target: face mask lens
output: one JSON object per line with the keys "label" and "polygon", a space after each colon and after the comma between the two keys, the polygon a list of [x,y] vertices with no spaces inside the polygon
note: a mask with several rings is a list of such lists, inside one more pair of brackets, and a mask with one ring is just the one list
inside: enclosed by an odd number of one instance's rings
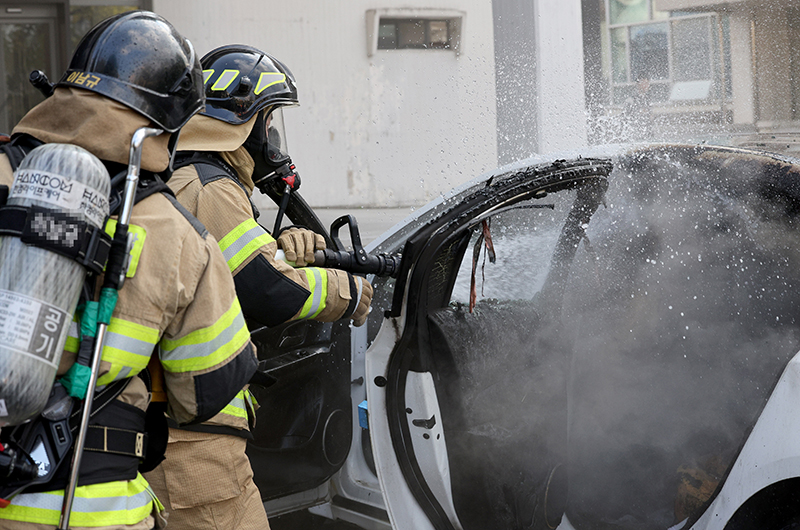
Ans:
{"label": "face mask lens", "polygon": [[288,152],[285,139],[286,137],[282,109],[278,108],[271,112],[266,120],[267,140],[266,144],[267,158],[273,163],[280,163],[288,159]]}

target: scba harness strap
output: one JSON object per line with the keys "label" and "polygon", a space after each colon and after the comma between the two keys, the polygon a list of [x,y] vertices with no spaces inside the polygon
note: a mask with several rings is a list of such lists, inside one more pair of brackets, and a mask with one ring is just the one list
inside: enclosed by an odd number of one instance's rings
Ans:
{"label": "scba harness strap", "polygon": [[[70,397],[58,381],[54,386],[47,404],[41,414],[25,424],[3,429],[0,435],[0,444],[21,449],[29,455],[35,447],[36,461],[29,462],[39,468],[38,476],[32,480],[10,478],[0,481],[0,499],[8,499],[21,492],[32,493],[62,489],[67,485],[74,437],[80,423],[81,408],[77,406],[78,400]],[[120,402],[116,399],[130,383],[130,379],[114,381],[94,396],[91,418],[84,450],[94,452],[94,457],[82,461],[79,484],[85,485],[105,482],[111,480],[129,480],[136,477],[140,461],[144,458],[147,448],[148,436],[145,431],[144,412],[131,405]]]}
{"label": "scba harness strap", "polygon": [[253,218],[258,220],[260,213],[247,190],[238,177],[235,169],[220,158],[216,153],[208,152],[178,152],[175,159],[174,166],[176,170],[183,167],[193,165],[203,186],[211,182],[224,178],[231,180],[240,188],[244,191],[248,198],[253,214]]}
{"label": "scba harness strap", "polygon": [[79,220],[70,215],[37,206],[25,206],[7,205],[3,199],[3,192],[8,195],[8,186],[0,186],[0,235],[18,237],[24,243],[58,253],[74,260],[87,269],[97,274],[101,273],[105,266],[111,246],[111,238],[102,230],[84,221]]}

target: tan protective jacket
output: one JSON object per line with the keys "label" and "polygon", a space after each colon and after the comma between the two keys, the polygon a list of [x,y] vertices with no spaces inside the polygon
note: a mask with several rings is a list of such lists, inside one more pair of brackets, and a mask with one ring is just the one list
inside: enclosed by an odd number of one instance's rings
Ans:
{"label": "tan protective jacket", "polygon": [[[210,417],[230,401],[232,385],[223,381],[232,378],[240,382],[237,391],[248,381],[253,369],[255,355],[228,270],[216,242],[194,218],[185,215],[163,194],[154,194],[134,206],[130,225],[137,238],[128,275],[112,317],[98,383],[101,387],[114,380],[135,375],[146,367],[151,354],[157,346],[164,371],[171,416],[182,424]],[[127,162],[131,133],[139,127],[149,125],[147,120],[120,104],[86,91],[59,88],[53,96],[36,107],[21,120],[14,133],[27,133],[44,142],[69,142],[118,162]],[[151,171],[163,171],[168,163],[167,137],[146,139],[141,168]],[[8,160],[3,156],[0,160],[0,183],[10,185],[13,177]],[[74,361],[74,352],[65,352],[61,373]]]}
{"label": "tan protective jacket", "polygon": [[[293,319],[312,319],[320,321],[335,321],[352,314],[358,302],[351,297],[352,276],[345,271],[313,267],[295,268],[276,258],[277,244],[274,238],[256,222],[250,200],[254,187],[251,178],[254,162],[242,145],[249,134],[255,119],[244,125],[235,126],[197,114],[183,129],[179,149],[206,151],[222,150],[218,156],[237,173],[228,175],[220,168],[199,175],[198,168],[207,164],[193,164],[178,168],[168,183],[180,202],[205,225],[218,240],[231,272],[234,276],[246,317],[265,325],[275,325]],[[231,426],[241,430],[247,428],[246,415],[241,407],[249,402],[244,392],[219,415],[206,424]]]}
{"label": "tan protective jacket", "polygon": [[[163,369],[169,414],[179,423],[200,422],[217,414],[250,379],[257,362],[229,271],[215,239],[172,198],[158,192],[138,202],[133,209],[129,230],[135,237],[130,267],[106,333],[98,388],[127,377],[131,382],[117,400],[143,412],[151,398],[139,375],[156,350]],[[26,133],[43,142],[65,142],[81,146],[103,160],[127,165],[130,140],[135,129],[152,125],[144,117],[122,105],[94,93],[78,89],[58,88],[52,96],[28,112],[12,133]],[[116,476],[112,470],[102,475],[104,482],[78,487],[71,520],[77,527],[119,524],[145,527],[163,509],[134,465],[134,476]],[[9,506],[0,511],[0,529],[28,522],[57,526],[60,512],[51,508],[64,493],[47,493],[23,493],[15,497]],[[141,169],[157,173],[166,169],[169,159],[166,134],[145,140]],[[73,364],[77,347],[77,326],[73,326],[58,373],[63,374]],[[0,158],[0,184],[11,185],[13,178],[10,163],[4,154]]]}
{"label": "tan protective jacket", "polygon": [[[251,178],[254,162],[242,145],[249,134],[255,119],[243,125],[233,125],[198,114],[184,127],[179,145],[180,151],[216,151],[223,160],[236,171],[234,178],[219,178],[220,174],[206,181],[199,177],[196,167],[188,166],[176,170],[168,184],[182,204],[199,219],[218,240],[234,276],[238,276],[259,255],[283,277],[305,292],[299,304],[285,317],[264,324],[273,325],[292,319],[311,319],[328,322],[338,320],[353,312],[351,292],[349,288],[349,274],[341,270],[310,267],[296,269],[276,258],[277,244],[273,237],[257,224],[250,201],[254,186]],[[291,300],[261,299],[262,305],[277,304],[290,305]]]}

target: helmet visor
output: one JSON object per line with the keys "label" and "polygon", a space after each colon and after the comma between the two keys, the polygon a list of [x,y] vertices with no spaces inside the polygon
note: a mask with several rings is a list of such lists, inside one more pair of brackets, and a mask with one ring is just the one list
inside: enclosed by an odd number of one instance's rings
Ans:
{"label": "helmet visor", "polygon": [[268,110],[265,122],[267,145],[267,155],[271,163],[278,165],[289,159],[282,108],[278,107],[273,110]]}

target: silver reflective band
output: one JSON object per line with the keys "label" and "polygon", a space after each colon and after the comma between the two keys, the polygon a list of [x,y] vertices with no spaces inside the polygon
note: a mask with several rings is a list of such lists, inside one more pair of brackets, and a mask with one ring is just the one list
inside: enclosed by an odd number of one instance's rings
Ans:
{"label": "silver reflective band", "polygon": [[223,250],[223,254],[227,263],[232,259],[252,241],[268,233],[260,226],[255,226],[240,236],[225,249]]}
{"label": "silver reflective band", "polygon": [[314,316],[320,308],[322,301],[322,279],[321,274],[319,269],[316,268],[306,269],[306,270],[310,270],[314,276],[315,284],[316,284],[314,289],[312,289],[312,296],[313,296],[311,309],[309,309],[308,316]]}
{"label": "silver reflective band", "polygon": [[198,359],[212,355],[235,338],[235,337],[245,326],[244,318],[240,310],[230,325],[226,327],[217,335],[207,342],[195,343],[179,346],[170,351],[162,348],[163,360],[168,362],[177,360]]}
{"label": "silver reflective band", "polygon": [[[80,497],[75,497],[72,511],[79,513],[89,513],[123,511],[141,508],[150,504],[153,500],[149,492],[145,490],[133,496],[99,497],[92,498]],[[59,493],[42,493],[18,494],[12,501],[14,505],[36,509],[60,511],[63,503],[63,494]]]}

